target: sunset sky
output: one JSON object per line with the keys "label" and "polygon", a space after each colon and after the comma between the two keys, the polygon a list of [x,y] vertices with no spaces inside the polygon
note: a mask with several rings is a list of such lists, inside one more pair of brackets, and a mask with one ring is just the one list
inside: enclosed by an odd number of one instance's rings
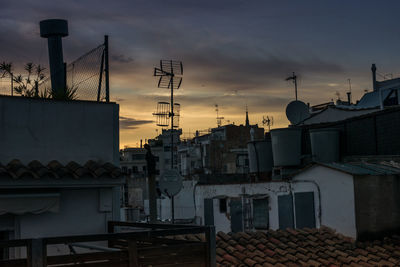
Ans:
{"label": "sunset sky", "polygon": [[263,115],[274,116],[274,127],[283,127],[289,124],[284,113],[286,105],[294,98],[293,84],[285,80],[294,70],[299,76],[299,99],[312,105],[336,99],[337,91],[344,100],[348,86],[348,78],[352,81],[353,99],[359,99],[366,89],[371,89],[371,63],[376,63],[380,74],[392,73],[396,77],[400,72],[400,30],[398,20],[400,1],[320,1],[278,1],[196,0],[88,1],[76,0],[10,1],[0,0],[0,61],[11,61],[18,68],[28,61],[48,65],[47,41],[39,36],[39,20],[51,18],[67,19],[69,24],[69,36],[63,39],[64,59],[70,62],[103,42],[103,35],[108,34],[110,38],[111,61],[110,66],[111,98],[120,105],[121,124],[120,145],[136,146],[140,139],[155,138],[157,127],[152,116],[158,101],[168,100],[168,90],[157,88],[157,79],[151,75],[161,59],[181,60],[184,65],[184,75],[181,89],[176,92],[176,101],[181,104],[181,115],[180,124],[186,137],[198,130],[216,127],[215,103],[219,105],[220,116],[236,124],[244,124],[246,104],[249,111],[250,122],[261,124]]}

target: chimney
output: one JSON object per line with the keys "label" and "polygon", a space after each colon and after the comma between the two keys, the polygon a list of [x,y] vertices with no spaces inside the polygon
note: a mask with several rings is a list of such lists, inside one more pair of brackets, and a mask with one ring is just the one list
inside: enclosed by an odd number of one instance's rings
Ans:
{"label": "chimney", "polygon": [[378,90],[376,82],[376,65],[374,64],[373,63],[371,69],[372,73],[373,85],[373,90],[376,91]]}
{"label": "chimney", "polygon": [[144,147],[143,146],[142,139],[140,139],[140,148]]}
{"label": "chimney", "polygon": [[40,33],[41,37],[48,39],[49,63],[50,67],[51,83],[53,93],[58,90],[65,90],[66,79],[65,74],[65,68],[63,58],[62,42],[61,39],[63,37],[68,36],[68,24],[66,20],[58,19],[49,19],[47,20],[40,21]]}

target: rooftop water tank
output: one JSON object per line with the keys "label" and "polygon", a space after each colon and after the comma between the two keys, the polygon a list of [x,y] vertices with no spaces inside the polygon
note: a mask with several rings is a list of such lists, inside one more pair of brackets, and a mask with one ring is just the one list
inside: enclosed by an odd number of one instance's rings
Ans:
{"label": "rooftop water tank", "polygon": [[310,130],[310,135],[311,145],[313,160],[317,162],[324,162],[326,163],[339,161],[339,129],[329,128],[325,128],[321,129],[316,129]]}
{"label": "rooftop water tank", "polygon": [[282,128],[280,129],[275,129],[271,130],[272,147],[274,167],[278,167],[291,166],[296,166],[301,164],[301,136],[302,130],[299,128]]}
{"label": "rooftop water tank", "polygon": [[273,163],[272,151],[271,140],[261,140],[257,141],[251,141],[247,144],[249,159],[249,165],[250,173],[257,173],[268,172],[272,171]]}

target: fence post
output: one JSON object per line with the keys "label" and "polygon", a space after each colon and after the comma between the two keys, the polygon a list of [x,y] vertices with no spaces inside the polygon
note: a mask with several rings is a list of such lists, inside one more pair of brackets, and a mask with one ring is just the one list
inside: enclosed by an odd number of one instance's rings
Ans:
{"label": "fence post", "polygon": [[105,52],[105,78],[106,96],[106,102],[108,102],[110,101],[109,90],[109,50],[108,39],[108,35],[106,35],[104,36]]}
{"label": "fence post", "polygon": [[[112,221],[108,221],[107,226],[107,232],[110,234],[114,233],[114,222]],[[108,240],[108,246],[109,248],[114,247],[114,244],[112,240]]]}
{"label": "fence post", "polygon": [[138,260],[137,244],[135,240],[128,239],[128,247],[129,263],[129,267],[139,267]]}
{"label": "fence post", "polygon": [[47,265],[46,259],[47,255],[46,249],[46,245],[43,240],[44,239],[32,239],[29,248],[29,257],[30,267],[46,267]]}
{"label": "fence post", "polygon": [[216,243],[215,226],[206,226],[206,239],[207,245],[206,243],[207,252],[206,250],[207,256],[207,262],[206,266],[213,267],[217,266],[216,265]]}

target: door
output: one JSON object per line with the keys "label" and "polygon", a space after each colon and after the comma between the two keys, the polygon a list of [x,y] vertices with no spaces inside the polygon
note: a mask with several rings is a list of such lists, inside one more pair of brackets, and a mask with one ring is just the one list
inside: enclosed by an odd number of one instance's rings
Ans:
{"label": "door", "polygon": [[291,194],[287,195],[282,195],[278,196],[278,209],[279,225],[279,229],[294,228],[293,207],[293,199]]}
{"label": "door", "polygon": [[314,197],[314,193],[312,192],[302,192],[300,193],[295,193],[295,204],[296,224],[296,228],[302,228],[306,227],[311,228],[315,228],[315,216]]}
{"label": "door", "polygon": [[205,225],[214,225],[214,214],[213,203],[213,199],[204,199],[204,221]]}
{"label": "door", "polygon": [[269,211],[268,198],[264,198],[260,199],[253,199],[253,225],[255,229],[268,229],[269,227]]}
{"label": "door", "polygon": [[240,199],[231,199],[230,202],[231,225],[231,231],[234,232],[242,232],[243,230],[243,215],[242,200]]}

